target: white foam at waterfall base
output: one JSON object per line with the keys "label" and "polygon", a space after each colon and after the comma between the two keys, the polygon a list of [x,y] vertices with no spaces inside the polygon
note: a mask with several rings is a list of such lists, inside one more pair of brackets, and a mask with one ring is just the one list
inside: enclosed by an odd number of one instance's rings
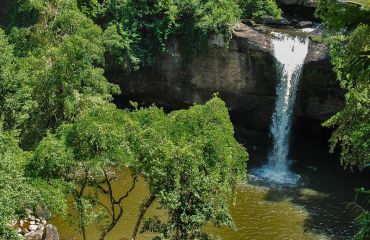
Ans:
{"label": "white foam at waterfall base", "polygon": [[280,184],[287,184],[292,185],[296,184],[300,177],[299,175],[292,172],[289,169],[290,162],[288,158],[292,115],[296,98],[302,67],[308,52],[308,43],[309,41],[307,37],[292,36],[284,33],[273,33],[272,46],[276,60],[276,65],[279,76],[279,82],[276,89],[276,95],[277,97],[270,130],[273,142],[273,146],[268,156],[268,163],[260,168],[252,171],[254,175],[268,181]]}

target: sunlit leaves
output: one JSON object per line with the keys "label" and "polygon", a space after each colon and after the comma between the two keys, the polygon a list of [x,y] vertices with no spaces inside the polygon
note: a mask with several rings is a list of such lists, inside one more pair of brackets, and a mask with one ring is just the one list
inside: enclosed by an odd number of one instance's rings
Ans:
{"label": "sunlit leaves", "polygon": [[208,235],[201,230],[208,223],[212,223],[218,226],[225,226],[232,227],[233,223],[227,207],[233,195],[235,186],[238,181],[242,180],[245,172],[247,157],[245,150],[237,143],[233,136],[233,129],[224,103],[219,98],[215,98],[204,105],[195,106],[187,110],[176,111],[166,116],[160,111],[154,108],[138,110],[134,115],[142,124],[145,130],[141,143],[138,147],[140,155],[140,161],[138,165],[149,185],[152,195],[156,196],[161,205],[169,214],[169,222],[161,223],[151,219],[146,224],[145,230],[159,233],[159,239],[197,239]]}
{"label": "sunlit leaves", "polygon": [[334,150],[336,145],[341,145],[341,156],[342,164],[347,167],[357,166],[361,169],[370,162],[370,88],[370,78],[369,57],[365,54],[370,48],[370,41],[367,36],[370,29],[368,25],[361,24],[349,35],[343,35],[339,37],[332,37],[330,41],[331,47],[332,62],[342,87],[347,90],[346,97],[346,105],[344,109],[326,122],[325,126],[335,126],[336,128],[331,139],[332,150]]}
{"label": "sunlit leaves", "polygon": [[276,18],[280,17],[282,12],[278,7],[275,0],[238,0],[240,7],[242,11],[242,16],[244,19],[262,16],[272,16]]}

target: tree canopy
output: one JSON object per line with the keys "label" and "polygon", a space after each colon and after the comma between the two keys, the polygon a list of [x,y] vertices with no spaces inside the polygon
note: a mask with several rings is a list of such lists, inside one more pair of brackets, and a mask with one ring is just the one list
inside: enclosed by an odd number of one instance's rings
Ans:
{"label": "tree canopy", "polygon": [[[338,146],[340,146],[341,156],[341,162],[344,167],[355,168],[362,170],[370,165],[370,40],[369,36],[370,28],[370,1],[354,1],[361,4],[361,6],[329,0],[320,0],[317,15],[323,19],[325,24],[329,31],[326,40],[330,47],[331,60],[338,79],[342,87],[346,91],[345,98],[345,105],[344,109],[325,122],[323,126],[336,127],[330,139],[332,152]],[[364,210],[357,219],[360,228],[355,237],[356,240],[362,240],[369,239],[370,235],[370,211]],[[370,192],[363,189],[359,192],[369,195]]]}
{"label": "tree canopy", "polygon": [[341,156],[342,164],[346,167],[353,167],[357,166],[361,169],[370,163],[370,61],[370,40],[368,36],[370,29],[370,4],[366,4],[361,8],[351,5],[347,5],[330,0],[321,0],[319,3],[318,15],[323,19],[330,32],[327,41],[331,50],[331,60],[341,86],[346,90],[345,103],[345,108],[326,122],[325,125],[331,127],[336,127],[331,139],[332,151],[337,145],[341,145]]}
{"label": "tree canopy", "polygon": [[[244,179],[248,156],[244,148],[236,142],[226,106],[220,98],[215,97],[205,104],[193,106],[189,109],[167,113],[155,106],[133,110],[118,109],[112,102],[113,96],[120,93],[119,87],[107,80],[107,72],[118,69],[124,74],[154,63],[158,54],[166,52],[169,41],[173,38],[179,39],[181,50],[187,54],[195,54],[208,44],[207,39],[212,35],[220,35],[229,40],[232,26],[243,19],[266,15],[279,17],[280,11],[273,0],[245,0],[105,0],[17,0],[13,3],[9,24],[0,30],[0,215],[0,239],[17,239],[9,223],[26,215],[40,205],[48,206],[53,213],[66,214],[68,195],[73,197],[72,208],[79,214],[75,224],[85,237],[86,227],[93,222],[101,222],[101,240],[112,230],[121,217],[124,207],[122,200],[130,194],[139,176],[145,179],[149,186],[148,207],[155,201],[168,213],[169,222],[162,222],[156,218],[145,219],[145,205],[141,210],[133,237],[141,230],[154,232],[158,239],[210,239],[203,229],[206,224],[233,227],[233,222],[228,210],[228,205],[233,199],[237,182]],[[124,195],[116,197],[110,185],[128,167],[132,176],[132,184]],[[97,194],[102,194],[110,199],[110,206],[100,203]]]}

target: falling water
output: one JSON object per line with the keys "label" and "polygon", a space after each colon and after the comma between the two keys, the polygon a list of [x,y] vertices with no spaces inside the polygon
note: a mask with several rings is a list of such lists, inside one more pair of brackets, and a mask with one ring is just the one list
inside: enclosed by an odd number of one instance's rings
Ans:
{"label": "falling water", "polygon": [[283,33],[273,33],[274,37],[272,40],[272,44],[276,60],[276,64],[279,75],[279,82],[276,89],[277,98],[274,112],[272,118],[272,122],[270,130],[273,142],[273,147],[268,157],[268,163],[254,172],[259,176],[270,181],[282,184],[295,184],[301,176],[290,172],[289,167],[288,152],[289,154],[289,144],[291,125],[291,119],[299,83],[299,79],[302,71],[302,67],[308,51],[308,38],[306,37],[291,36]]}

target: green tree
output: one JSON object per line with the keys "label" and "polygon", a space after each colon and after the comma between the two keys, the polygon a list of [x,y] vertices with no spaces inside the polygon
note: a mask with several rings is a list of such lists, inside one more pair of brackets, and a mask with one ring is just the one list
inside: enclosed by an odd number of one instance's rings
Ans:
{"label": "green tree", "polygon": [[63,186],[56,182],[52,186],[45,181],[25,175],[25,167],[30,154],[21,150],[18,145],[17,136],[16,132],[11,132],[3,131],[1,123],[0,125],[0,219],[0,239],[9,240],[18,239],[16,232],[11,227],[10,223],[19,218],[27,216],[29,211],[35,210],[39,206],[45,205],[55,213],[64,214],[66,207],[66,201],[64,197]]}
{"label": "green tree", "polygon": [[[111,56],[117,56],[123,49],[126,51],[130,50],[129,59],[131,65],[136,66],[138,62],[142,66],[150,65],[154,62],[157,55],[167,50],[166,46],[170,37],[175,37],[180,40],[182,49],[187,52],[192,53],[199,51],[202,46],[207,46],[207,38],[212,34],[222,34],[227,40],[230,36],[230,27],[240,19],[240,10],[238,5],[235,1],[229,0],[209,0],[205,1],[193,0],[154,0],[150,1],[138,0],[130,0],[126,1],[118,0],[110,0],[104,2],[106,26],[116,25],[117,31],[123,40],[122,49],[116,48],[112,49],[108,49]],[[113,31],[112,26],[110,31]]]}
{"label": "green tree", "polygon": [[[0,30],[0,108],[1,112],[0,153],[0,205],[0,215],[4,221],[0,226],[0,237],[12,233],[7,223],[41,204],[49,205],[56,213],[65,211],[66,192],[74,197],[73,207],[78,213],[77,226],[86,239],[86,226],[92,222],[101,222],[101,240],[113,229],[122,216],[124,208],[122,202],[135,187],[137,175],[143,175],[149,185],[151,195],[139,215],[134,237],[137,233],[147,209],[155,199],[168,212],[170,221],[165,224],[149,218],[142,229],[157,232],[159,237],[174,239],[209,238],[202,230],[204,224],[213,223],[219,226],[232,226],[232,220],[227,207],[234,193],[235,184],[244,177],[247,153],[236,141],[225,104],[220,99],[215,98],[203,106],[195,106],[189,110],[166,114],[160,109],[153,107],[134,111],[120,110],[110,103],[112,95],[119,92],[118,87],[108,82],[104,75],[104,68],[111,69],[116,64],[128,71],[153,63],[157,54],[166,51],[166,45],[171,37],[179,37],[186,49],[197,51],[211,34],[222,34],[226,39],[230,37],[230,27],[239,20],[241,12],[238,4],[231,0],[186,1],[174,0],[133,1],[129,0],[87,1],[41,0],[17,0],[15,4],[11,22],[7,30],[8,36]],[[115,196],[111,184],[127,166],[132,172],[132,184],[123,196]],[[106,195],[111,200],[108,205],[102,203],[97,194]],[[101,24],[105,30],[96,25],[92,19]]]}
{"label": "green tree", "polygon": [[[12,27],[10,37],[14,47],[17,59],[15,77],[9,79],[7,84],[9,95],[7,99],[9,112],[4,119],[7,129],[16,128],[21,130],[22,145],[31,149],[49,130],[54,131],[61,123],[72,121],[81,110],[86,100],[93,98],[111,99],[111,94],[120,92],[118,87],[108,82],[104,75],[104,56],[105,48],[103,42],[101,29],[79,11],[75,1],[66,1],[40,1],[43,3],[32,11],[38,11],[39,18],[36,24],[26,28]],[[18,7],[27,7],[27,0]]]}
{"label": "green tree", "polygon": [[240,7],[242,11],[242,17],[243,19],[247,19],[262,16],[272,16],[276,18],[280,17],[282,12],[278,6],[277,5],[275,0],[238,0]]}
{"label": "green tree", "polygon": [[[332,127],[336,127],[330,140],[331,144],[331,151],[335,150],[336,146],[340,146],[341,150],[341,161],[343,166],[352,168],[357,167],[361,170],[370,165],[370,41],[368,34],[370,31],[370,3],[367,1],[354,1],[361,3],[361,5],[338,2],[333,0],[320,0],[318,3],[317,15],[323,19],[329,31],[329,35],[327,39],[331,50],[331,60],[342,88],[346,90],[344,109],[325,122],[323,126]],[[359,216],[357,220],[361,230],[356,234],[355,239],[362,240],[370,238],[369,226],[370,224],[369,211],[364,209],[364,213]],[[362,191],[367,195],[370,191]]]}
{"label": "green tree", "polygon": [[[143,231],[150,231],[158,233],[158,237],[165,239],[192,239],[209,237],[202,229],[208,223],[213,223],[217,226],[234,226],[227,206],[233,198],[236,184],[244,179],[247,157],[245,150],[236,141],[225,103],[217,97],[206,104],[195,106],[188,110],[177,111],[167,114],[155,107],[139,109],[132,112],[116,109],[113,105],[104,103],[89,107],[78,115],[74,123],[61,125],[54,135],[48,135],[39,145],[29,166],[33,168],[32,172],[47,179],[60,178],[73,184],[71,191],[75,199],[74,207],[79,215],[78,226],[85,236],[86,228],[91,222],[100,221],[102,233],[100,239],[104,238],[114,227],[122,216],[124,208],[122,202],[135,187],[137,175],[143,176],[149,186],[150,194],[139,215],[133,236],[135,239],[146,211],[155,200],[159,202],[160,206],[169,214],[169,223],[162,223],[157,219],[147,219],[143,226]],[[110,183],[128,166],[132,174],[132,185],[126,193],[121,196],[116,196]],[[98,193],[107,195],[111,203],[106,205],[99,200]],[[52,150],[57,156],[49,155]],[[74,163],[69,163],[70,159],[74,159]]]}
{"label": "green tree", "polygon": [[157,218],[151,218],[145,221],[142,231],[149,231],[159,233],[155,239],[209,239],[209,235],[202,230],[207,223],[212,223],[219,227],[224,226],[233,227],[233,222],[228,210],[228,205],[233,198],[237,182],[244,179],[247,159],[247,155],[243,147],[238,144],[234,138],[233,126],[230,121],[225,103],[218,98],[214,98],[204,105],[198,105],[186,110],[176,111],[167,115],[155,108],[143,109],[133,113],[145,130],[138,148],[139,158],[138,168],[148,183],[151,195],[143,206],[132,238],[135,239],[138,229],[146,211],[154,200],[158,201],[160,205],[169,215],[168,221],[162,222]]}
{"label": "green tree", "polygon": [[[320,3],[318,13],[324,20],[331,32],[327,40],[331,49],[332,64],[342,88],[346,90],[345,108],[327,121],[324,125],[330,127],[336,127],[331,139],[331,148],[333,152],[337,145],[341,145],[341,156],[342,164],[346,167],[353,167],[357,166],[361,169],[370,163],[370,88],[370,55],[369,51],[370,47],[370,40],[367,36],[370,29],[369,25],[370,21],[368,17],[361,18],[360,16],[369,16],[370,5],[365,5],[363,9],[356,8],[351,5],[347,8],[347,6],[334,1],[322,0]],[[357,17],[354,17],[352,10],[356,13],[361,12]],[[337,20],[338,17],[343,17],[341,21]]]}
{"label": "green tree", "polygon": [[[60,179],[70,184],[70,192],[74,198],[74,208],[78,214],[77,226],[86,239],[86,227],[93,222],[99,221],[102,233],[100,239],[104,239],[107,234],[112,230],[122,216],[123,212],[122,202],[134,188],[136,181],[133,177],[133,187],[122,196],[116,196],[110,184],[123,170],[124,166],[129,165],[133,162],[134,154],[130,145],[137,131],[137,124],[130,119],[126,111],[116,109],[112,104],[102,102],[97,105],[91,106],[79,114],[73,123],[61,125],[55,133],[44,138],[38,146],[32,159],[29,163],[30,172],[46,179]],[[98,194],[108,195],[111,203],[107,205],[100,201]]]}

